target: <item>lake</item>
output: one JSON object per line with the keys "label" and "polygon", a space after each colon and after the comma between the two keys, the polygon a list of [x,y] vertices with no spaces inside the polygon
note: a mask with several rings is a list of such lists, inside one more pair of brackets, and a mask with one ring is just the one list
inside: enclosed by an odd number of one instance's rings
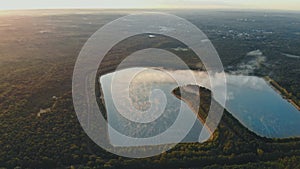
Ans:
{"label": "lake", "polygon": [[[195,115],[186,104],[175,97],[171,91],[179,86],[169,74],[175,74],[182,78],[189,78],[190,71],[184,70],[166,70],[154,68],[149,68],[143,71],[144,68],[130,68],[115,72],[104,75],[100,79],[101,86],[104,97],[108,117],[110,138],[114,145],[122,146],[126,142],[131,142],[131,145],[143,145],[143,143],[133,142],[129,139],[118,139],[122,135],[145,139],[153,136],[153,139],[148,140],[150,145],[154,142],[166,144],[183,137],[184,142],[193,142],[198,141],[199,134],[202,129],[207,132],[206,128],[202,126],[201,122],[197,119],[195,123],[190,123],[195,118]],[[225,108],[246,127],[258,135],[273,138],[282,138],[300,136],[300,112],[271,87],[263,78],[251,76],[243,76],[227,74],[227,96]],[[210,89],[209,79],[207,73],[199,71],[191,71],[196,78],[197,85]],[[164,138],[154,136],[169,130],[171,128],[171,136]],[[173,126],[178,117],[185,122],[180,123],[180,129]],[[180,116],[179,111],[180,107],[186,116]],[[162,106],[163,101],[167,99],[167,104]],[[149,120],[144,122],[138,121],[145,118]],[[212,80],[218,80],[217,74]],[[218,101],[218,95],[214,98]],[[114,94],[116,99],[112,99]],[[141,113],[134,112],[139,110]],[[164,70],[169,73],[163,73]],[[120,114],[119,110],[124,112]],[[134,75],[133,79],[129,78]],[[131,80],[130,83],[125,81]],[[188,130],[192,130],[187,134]],[[129,86],[128,88],[123,86]],[[147,114],[152,116],[146,116]],[[133,119],[132,121],[127,119]]]}
{"label": "lake", "polygon": [[259,135],[274,138],[284,138],[289,137],[300,136],[300,112],[290,103],[285,99],[276,91],[262,78],[250,76],[240,76],[228,75],[227,78],[228,99],[227,100],[226,109],[243,124],[252,131],[253,131]]}

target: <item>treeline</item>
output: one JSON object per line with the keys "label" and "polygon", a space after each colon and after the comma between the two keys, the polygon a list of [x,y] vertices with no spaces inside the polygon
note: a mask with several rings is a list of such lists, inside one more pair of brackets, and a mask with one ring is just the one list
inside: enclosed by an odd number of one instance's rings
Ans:
{"label": "treeline", "polygon": [[[300,156],[300,139],[280,139],[276,140],[259,137],[245,128],[227,112],[225,112],[222,120],[212,140],[202,144],[198,143],[180,144],[171,150],[158,156],[142,159],[129,159],[116,156],[105,151],[92,142],[84,132],[79,124],[72,106],[71,92],[57,99],[56,107],[49,113],[38,117],[32,113],[26,116],[20,116],[18,110],[11,109],[9,113],[2,115],[0,123],[1,130],[0,151],[0,166],[4,168],[125,168],[150,168],[218,168],[222,167],[229,168],[297,168],[300,164],[299,160]],[[25,112],[30,110],[23,107]]]}

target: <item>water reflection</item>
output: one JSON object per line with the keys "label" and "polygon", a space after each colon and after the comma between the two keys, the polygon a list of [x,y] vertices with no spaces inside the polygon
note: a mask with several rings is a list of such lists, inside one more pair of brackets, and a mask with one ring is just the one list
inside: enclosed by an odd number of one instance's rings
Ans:
{"label": "water reflection", "polygon": [[[300,136],[300,122],[300,112],[287,101],[280,96],[264,79],[258,77],[230,75],[227,74],[227,93],[218,90],[218,85],[215,90],[220,94],[214,96],[217,101],[223,94],[227,94],[227,102],[225,108],[244,125],[252,131],[262,136],[280,138],[295,136]],[[132,107],[143,112],[150,108],[153,105],[158,105],[163,97],[158,97],[158,100],[151,100],[154,102],[149,102],[151,99],[151,90],[156,89],[163,91],[165,98],[169,103],[164,107],[153,107],[159,112],[162,108],[163,113],[156,115],[153,122],[145,124],[132,122],[120,115],[115,107],[111,98],[111,84],[113,81],[113,73],[105,75],[100,78],[101,87],[104,95],[105,105],[108,112],[108,121],[114,129],[125,135],[140,138],[145,138],[154,136],[168,129],[174,122],[177,118],[180,106],[182,106],[184,110],[186,118],[194,118],[195,115],[186,104],[182,102],[172,95],[172,89],[178,87],[172,78],[160,75],[159,71],[153,69],[153,71],[149,71],[139,75],[132,81],[130,89]],[[184,140],[186,142],[197,142],[201,129],[206,130],[198,119],[191,131]],[[210,85],[207,73],[198,71],[192,71],[196,78],[197,85],[210,89]],[[189,78],[188,74],[192,72],[188,70],[173,70],[172,72],[182,79]],[[119,76],[119,81],[122,82],[122,77],[125,78],[127,73],[137,71],[137,67],[118,71],[125,76]],[[174,135],[187,134],[179,129],[174,129]],[[218,74],[211,78],[218,84]],[[168,138],[162,143],[172,143],[172,138]],[[192,124],[182,123],[182,128],[185,128]],[[116,145],[122,145],[122,140],[119,142],[115,142]],[[161,144],[161,139],[156,142]],[[109,137],[117,137],[114,134]],[[123,89],[119,89],[121,93]]]}
{"label": "water reflection", "polygon": [[[210,134],[197,119],[196,114],[183,102],[172,94],[172,92],[178,85],[171,75],[167,73],[164,73],[158,69],[151,68],[143,70],[145,68],[132,68],[122,70],[115,73],[108,74],[100,78],[101,87],[104,96],[106,111],[107,109],[107,119],[110,126],[108,129],[111,144],[117,146],[140,146],[144,145],[168,144],[173,143],[180,138],[184,139],[184,142],[198,142],[200,133],[203,127],[203,131],[208,138]],[[131,139],[126,140],[126,137],[121,137],[124,139],[120,139],[120,133],[128,137],[144,139],[143,144],[140,144],[137,139],[135,143]],[[167,137],[154,137],[164,132],[168,132]],[[126,89],[128,80],[130,81],[129,87]],[[117,97],[113,98],[113,93],[117,93]],[[185,72],[185,76],[188,74],[192,72]],[[130,97],[125,97],[127,92]],[[164,100],[167,100],[166,104],[164,104]],[[134,77],[133,79],[129,79],[129,77]],[[147,143],[146,138],[148,139],[148,144]],[[132,142],[126,142],[130,140]]]}

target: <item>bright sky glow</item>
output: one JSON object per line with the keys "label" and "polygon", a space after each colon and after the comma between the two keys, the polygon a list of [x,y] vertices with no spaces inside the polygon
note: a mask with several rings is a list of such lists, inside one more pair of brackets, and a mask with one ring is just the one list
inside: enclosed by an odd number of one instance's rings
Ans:
{"label": "bright sky glow", "polygon": [[83,9],[88,8],[111,8],[115,9],[144,8],[200,8],[209,9],[213,8],[236,9],[265,9],[296,10],[300,10],[300,0],[2,0],[0,3],[0,10],[23,9],[60,9],[79,8]]}

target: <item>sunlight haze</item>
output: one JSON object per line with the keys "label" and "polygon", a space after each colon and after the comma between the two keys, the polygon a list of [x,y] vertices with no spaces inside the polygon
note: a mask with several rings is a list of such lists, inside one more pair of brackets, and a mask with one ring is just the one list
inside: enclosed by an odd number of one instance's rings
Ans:
{"label": "sunlight haze", "polygon": [[298,0],[256,0],[248,1],[250,0],[215,0],[124,0],[120,1],[114,0],[28,0],[24,1],[16,0],[12,0],[8,1],[2,1],[0,4],[0,10],[7,10],[30,9],[67,9],[74,8],[78,9],[80,8],[84,9],[89,8],[117,9],[126,9],[161,8],[192,8],[215,9],[266,9],[270,10],[274,9],[285,10],[300,10],[300,1]]}

